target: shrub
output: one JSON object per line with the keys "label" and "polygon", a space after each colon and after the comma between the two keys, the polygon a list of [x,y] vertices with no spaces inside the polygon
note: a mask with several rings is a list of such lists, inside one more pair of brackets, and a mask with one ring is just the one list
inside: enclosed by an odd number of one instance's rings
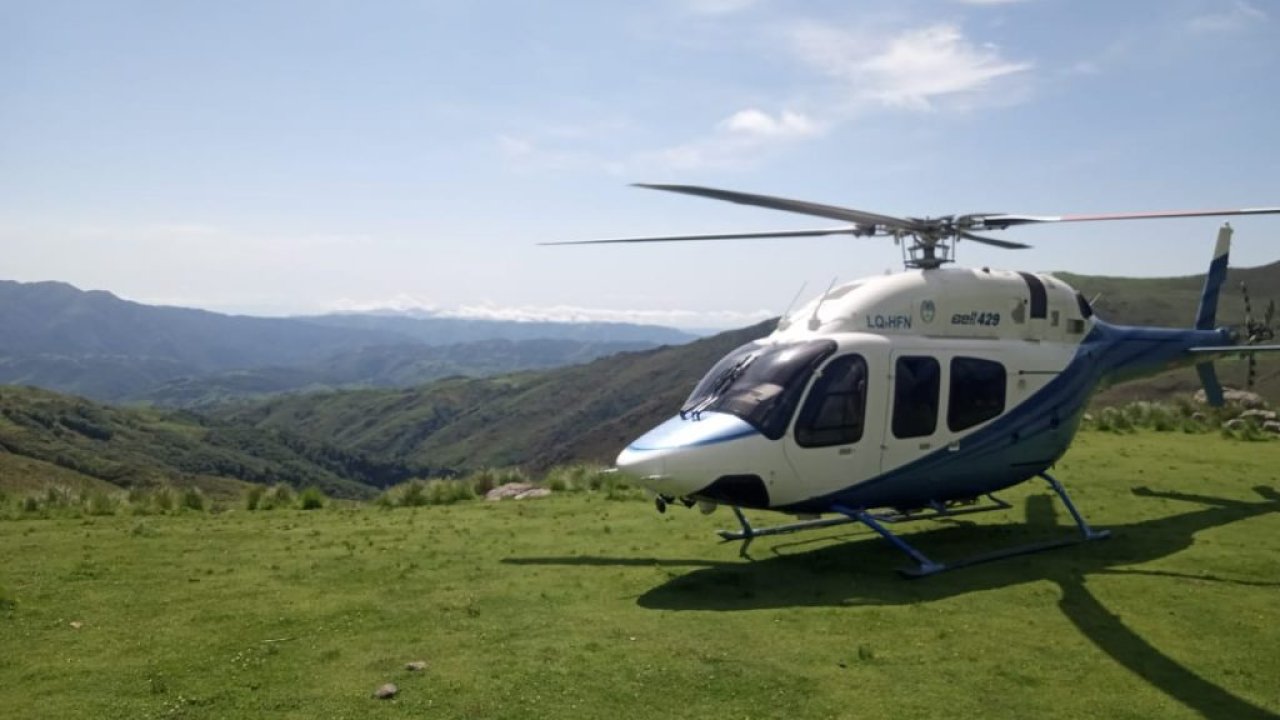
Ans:
{"label": "shrub", "polygon": [[167,513],[173,511],[177,505],[177,499],[172,488],[166,485],[158,488],[152,494],[152,498],[153,504],[156,510],[161,513]]}
{"label": "shrub", "polygon": [[430,480],[426,485],[425,494],[428,504],[435,505],[449,505],[464,500],[473,499],[475,495],[472,490],[472,486],[468,482],[443,479]]}
{"label": "shrub", "polygon": [[22,511],[26,513],[34,513],[40,511],[40,504],[38,499],[34,496],[27,496],[23,501],[21,505]]}
{"label": "shrub", "polygon": [[102,491],[97,491],[88,495],[85,504],[86,511],[89,515],[98,516],[107,516],[116,514],[118,503],[116,498]]}
{"label": "shrub", "polygon": [[203,511],[205,508],[205,498],[202,492],[196,487],[187,487],[182,491],[181,498],[181,504],[183,508],[189,509],[195,511]]}
{"label": "shrub", "polygon": [[476,496],[477,495],[482,496],[499,485],[498,474],[492,469],[487,468],[475,472],[468,476],[466,481]]}
{"label": "shrub", "polygon": [[404,485],[399,498],[399,505],[406,507],[418,507],[428,504],[425,484],[420,480],[414,479]]}
{"label": "shrub", "polygon": [[1112,407],[1102,409],[1098,416],[1097,422],[1099,430],[1120,433],[1131,431],[1133,426],[1128,415],[1119,409]]}
{"label": "shrub", "polygon": [[254,485],[249,488],[244,497],[245,504],[245,508],[250,511],[256,511],[262,503],[267,489],[261,485]]}
{"label": "shrub", "polygon": [[292,506],[294,502],[294,492],[290,486],[283,484],[277,484],[270,489],[265,495],[263,500],[260,504],[261,509],[270,510],[278,508],[287,508]]}
{"label": "shrub", "polygon": [[306,510],[322,509],[325,506],[327,498],[323,491],[319,487],[312,486],[305,489],[299,496],[299,505],[301,509]]}
{"label": "shrub", "polygon": [[45,492],[45,497],[44,501],[46,508],[54,508],[65,507],[71,504],[71,498],[70,494],[65,488],[58,486],[49,486]]}
{"label": "shrub", "polygon": [[1150,427],[1155,430],[1161,432],[1168,432],[1176,429],[1179,425],[1179,419],[1175,411],[1167,406],[1158,404],[1151,406],[1148,415]]}

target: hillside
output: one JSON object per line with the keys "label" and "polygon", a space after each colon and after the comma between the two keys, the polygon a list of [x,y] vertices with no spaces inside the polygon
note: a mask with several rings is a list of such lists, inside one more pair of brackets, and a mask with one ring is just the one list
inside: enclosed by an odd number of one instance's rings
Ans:
{"label": "hillside", "polygon": [[[434,317],[340,315],[288,318],[233,316],[187,308],[151,306],[125,300],[103,291],[83,291],[65,283],[0,281],[0,383],[31,385],[116,402],[144,400],[181,403],[239,396],[253,392],[280,392],[314,387],[407,385],[457,373],[473,375],[557,366],[627,349],[688,341],[694,336],[666,327],[617,323],[508,322]],[[368,357],[395,355],[388,370]],[[488,345],[495,340],[529,344],[517,347]],[[408,350],[427,346],[451,346],[440,350]]]}
{"label": "hillside", "polygon": [[[1095,298],[1094,307],[1100,316],[1113,323],[1175,327],[1192,325],[1204,281],[1203,275],[1168,278],[1133,278],[1080,275],[1055,271],[1054,276],[1060,278],[1089,298]],[[1221,293],[1217,320],[1220,325],[1235,325],[1243,323],[1244,313],[1240,283],[1246,283],[1253,301],[1255,313],[1260,314],[1270,299],[1280,302],[1280,261],[1252,268],[1231,268]]]}
{"label": "hillside", "polygon": [[407,464],[463,469],[520,464],[539,469],[570,460],[587,459],[610,463],[620,448],[640,431],[670,416],[709,367],[732,348],[771,332],[774,320],[751,327],[722,334],[684,345],[616,355],[582,365],[539,373],[526,373],[489,379],[450,379],[419,388],[395,391],[364,391],[282,397],[244,407],[226,408],[214,414],[219,420],[266,429],[282,429],[376,457],[391,458]]}
{"label": "hillside", "polygon": [[581,363],[612,354],[651,348],[653,344],[645,342],[588,342],[565,339],[536,339],[520,340],[491,339],[448,345],[399,345],[366,347],[337,354],[317,363],[302,366],[254,368],[175,379],[119,399],[175,407],[198,407],[231,400],[284,393],[342,389],[408,387],[451,376],[481,377],[530,370],[539,370]]}
{"label": "hillside", "polygon": [[236,426],[184,412],[118,408],[34,388],[0,387],[0,487],[21,488],[53,483],[74,487],[148,487],[164,483],[198,487],[215,494],[233,491],[245,482],[285,483],[298,487],[315,485],[338,497],[370,497],[377,487],[402,480],[420,470],[376,460],[320,442],[308,441],[285,431]]}

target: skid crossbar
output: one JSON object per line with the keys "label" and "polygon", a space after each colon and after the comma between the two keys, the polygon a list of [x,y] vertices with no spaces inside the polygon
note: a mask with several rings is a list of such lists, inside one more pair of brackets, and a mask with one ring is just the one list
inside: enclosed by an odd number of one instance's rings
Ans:
{"label": "skid crossbar", "polygon": [[1004,558],[1028,554],[1110,537],[1110,530],[1094,530],[1078,511],[1062,484],[1046,472],[1038,476],[1045,480],[1070,513],[1079,532],[1079,536],[1061,538],[992,551],[945,563],[936,562],[889,529],[885,525],[928,519],[933,519],[1010,508],[1009,504],[993,496],[988,496],[994,504],[956,509],[940,507],[921,513],[886,512],[874,513],[862,508],[834,505],[831,509],[844,517],[811,520],[764,528],[753,528],[738,507],[732,508],[742,527],[742,531],[719,531],[724,540],[741,540],[740,556],[747,557],[747,549],[754,538],[855,522],[862,523],[912,559],[916,565],[898,569],[905,577],[916,578]]}
{"label": "skid crossbar", "polygon": [[[742,541],[739,557],[749,557],[748,549],[754,538],[859,522],[859,519],[841,511],[841,516],[829,518],[818,518],[780,525],[758,528],[751,525],[740,508],[733,505],[732,509],[742,529],[737,531],[723,530],[717,532],[724,541]],[[867,513],[870,518],[883,523],[899,524],[907,522],[957,516],[1011,508],[1009,504],[993,495],[988,495],[989,504],[963,506],[958,508],[941,505],[918,512],[889,511],[878,513]]]}

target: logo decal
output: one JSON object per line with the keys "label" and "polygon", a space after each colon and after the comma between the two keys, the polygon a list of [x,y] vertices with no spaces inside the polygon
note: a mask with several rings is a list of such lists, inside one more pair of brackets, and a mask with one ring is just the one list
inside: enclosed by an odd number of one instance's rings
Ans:
{"label": "logo decal", "polygon": [[924,300],[920,306],[920,315],[923,322],[927,324],[931,323],[934,319],[936,310],[934,301],[930,300]]}

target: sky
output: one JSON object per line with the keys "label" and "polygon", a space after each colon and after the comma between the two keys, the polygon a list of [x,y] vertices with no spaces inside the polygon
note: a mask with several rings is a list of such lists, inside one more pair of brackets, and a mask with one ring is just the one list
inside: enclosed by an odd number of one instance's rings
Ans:
{"label": "sky", "polygon": [[[0,279],[58,280],[144,302],[268,316],[389,308],[502,318],[624,320],[700,328],[734,327],[781,313],[796,295],[815,295],[832,282],[900,270],[900,251],[890,240],[842,237],[589,247],[544,247],[536,243],[627,236],[828,227],[825,220],[630,187],[633,182],[686,183],[785,196],[899,216],[983,212],[1057,214],[1280,205],[1280,3],[1275,0],[647,0],[226,1],[222,2],[0,0]],[[1207,268],[1218,218],[1033,226],[998,234],[1035,247],[1015,252],[961,243],[962,265],[1133,276],[1191,275]],[[1280,216],[1235,219],[1234,266],[1254,266],[1280,260]]]}

